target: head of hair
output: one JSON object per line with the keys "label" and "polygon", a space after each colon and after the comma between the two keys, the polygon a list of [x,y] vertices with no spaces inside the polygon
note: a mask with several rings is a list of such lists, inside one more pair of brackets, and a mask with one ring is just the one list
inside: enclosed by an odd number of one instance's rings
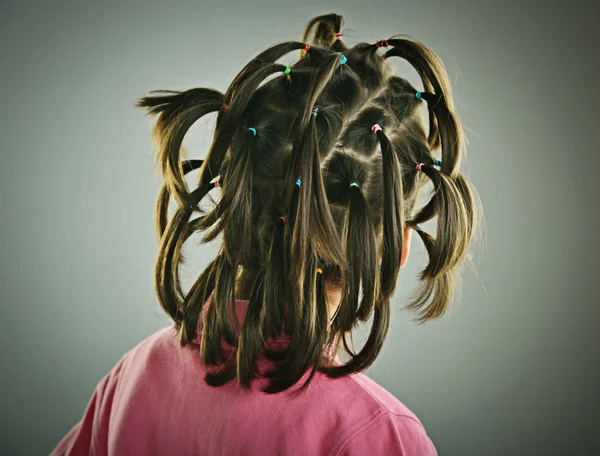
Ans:
{"label": "head of hair", "polygon": [[[451,304],[459,269],[467,255],[477,221],[476,191],[459,170],[463,151],[462,130],[454,108],[449,80],[441,60],[425,45],[406,39],[391,39],[347,47],[341,39],[342,16],[331,14],[314,18],[307,25],[302,42],[286,42],[273,46],[251,60],[234,79],[225,92],[202,88],[152,93],[137,103],[158,117],[154,132],[158,147],[158,160],[165,182],[157,201],[157,229],[160,245],[155,271],[156,289],[160,303],[175,323],[181,345],[188,345],[202,326],[201,359],[209,368],[205,380],[216,387],[236,378],[243,388],[260,376],[257,363],[261,354],[278,361],[276,369],[267,373],[269,394],[287,390],[310,371],[300,390],[306,388],[317,371],[333,378],[366,370],[378,356],[389,328],[390,300],[396,288],[406,228],[412,229],[422,238],[429,260],[419,275],[420,288],[406,307],[418,313],[418,323],[442,316]],[[193,233],[202,233],[204,243],[221,238],[221,249],[186,292],[179,278],[183,246]],[[182,141],[192,125],[210,112],[217,112],[213,141],[204,159],[181,161]],[[424,91],[419,93],[406,79],[393,74],[388,58],[404,58],[419,74]],[[347,340],[355,326],[371,319],[371,328],[365,345],[357,352]],[[342,290],[341,304],[333,320],[329,314],[327,285]],[[248,299],[248,308],[243,323],[235,318],[235,300]],[[283,351],[269,350],[268,342],[284,334],[290,341]],[[292,51],[300,51],[300,58],[291,68],[276,62]],[[217,186],[221,196],[205,211],[199,206]],[[198,186],[190,191],[185,173],[199,170]],[[419,197],[428,182],[434,189],[426,203],[418,208]],[[436,237],[427,233],[421,225],[437,217]],[[348,353],[348,361],[340,364],[333,359],[341,345]],[[224,355],[223,342],[235,350],[235,357]],[[172,217],[168,211],[171,196],[178,206]],[[424,125],[422,108],[428,110],[428,125]]]}

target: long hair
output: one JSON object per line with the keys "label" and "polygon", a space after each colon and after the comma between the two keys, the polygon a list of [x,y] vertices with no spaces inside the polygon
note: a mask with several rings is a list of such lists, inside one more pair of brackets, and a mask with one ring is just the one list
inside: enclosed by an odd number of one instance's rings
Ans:
{"label": "long hair", "polygon": [[[390,300],[396,288],[406,227],[418,232],[430,259],[420,274],[420,289],[408,304],[422,322],[442,316],[451,305],[459,268],[468,253],[477,220],[478,201],[473,187],[459,171],[463,150],[462,130],[454,108],[449,80],[441,60],[424,44],[405,39],[391,39],[347,47],[341,39],[342,16],[331,14],[311,19],[300,42],[286,42],[273,46],[248,62],[224,93],[209,88],[154,92],[137,103],[158,117],[154,133],[158,147],[158,160],[165,182],[157,201],[156,224],[160,247],[154,274],[159,302],[174,321],[181,345],[188,345],[202,327],[201,359],[209,368],[205,380],[216,387],[236,378],[243,388],[260,376],[257,363],[261,354],[278,361],[265,392],[274,393],[288,389],[311,371],[301,390],[307,387],[317,370],[332,378],[366,370],[378,356],[389,328]],[[204,243],[221,238],[221,249],[188,291],[183,289],[179,276],[183,246],[192,234],[201,232]],[[218,113],[212,144],[204,159],[181,160],[182,141],[192,124],[210,113]],[[420,75],[423,93],[394,73],[386,61],[393,57],[405,59]],[[357,353],[347,339],[356,324],[373,319],[367,341]],[[327,300],[327,283],[342,290],[341,304],[332,321]],[[250,302],[242,324],[235,318],[235,301],[243,295]],[[289,337],[289,344],[277,354],[266,347],[269,341],[282,335]],[[276,63],[285,54],[300,51],[300,58],[292,67]],[[430,199],[421,208],[416,205],[427,181],[434,187]],[[185,174],[199,169],[198,187],[189,189]],[[437,217],[435,238],[422,228],[422,224]],[[201,206],[217,187],[221,196],[202,212]],[[333,360],[341,344],[350,357],[344,364]],[[168,215],[171,196],[178,206],[174,214]],[[224,342],[235,351],[235,357],[225,356]],[[421,109],[428,109],[428,126],[424,125]]]}

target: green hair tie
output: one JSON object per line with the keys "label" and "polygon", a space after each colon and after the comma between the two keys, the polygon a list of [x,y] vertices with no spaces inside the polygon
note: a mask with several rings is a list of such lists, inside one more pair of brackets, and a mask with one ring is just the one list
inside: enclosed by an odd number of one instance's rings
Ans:
{"label": "green hair tie", "polygon": [[289,74],[291,70],[291,67],[287,66],[286,67],[284,71],[284,74]]}
{"label": "green hair tie", "polygon": [[356,182],[352,182],[350,185],[350,187],[353,187],[360,188],[358,184]]}

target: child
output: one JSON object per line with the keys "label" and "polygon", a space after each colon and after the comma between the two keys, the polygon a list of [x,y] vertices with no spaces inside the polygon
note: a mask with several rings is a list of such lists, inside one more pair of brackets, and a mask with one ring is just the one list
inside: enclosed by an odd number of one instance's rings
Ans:
{"label": "child", "polygon": [[[475,192],[459,171],[463,145],[460,123],[455,115],[448,77],[441,61],[425,45],[405,39],[392,39],[346,47],[342,40],[342,18],[334,14],[314,18],[307,26],[302,42],[287,42],[273,46],[249,62],[223,94],[203,87],[182,92],[166,91],[140,99],[139,106],[158,116],[155,132],[165,184],[158,198],[157,225],[161,244],[155,272],[158,299],[175,324],[152,335],[127,353],[97,386],[83,418],[63,439],[51,455],[328,455],[383,455],[430,456],[438,453],[418,418],[390,393],[361,373],[377,358],[386,337],[390,316],[390,302],[400,269],[407,260],[411,233],[415,231],[424,243],[430,259],[420,276],[421,288],[407,308],[420,312],[419,321],[437,318],[448,309],[459,266],[467,255],[476,219]],[[178,273],[185,241],[198,231],[206,242],[220,238],[221,249],[188,291],[182,289]],[[213,141],[205,160],[181,160],[181,145],[187,131],[202,116],[218,112]],[[424,91],[417,91],[407,80],[393,74],[386,60],[393,57],[407,60],[420,76]],[[348,337],[359,322],[373,321],[366,345],[356,352]],[[431,181],[434,192],[423,208],[416,208],[421,189]],[[275,62],[292,51],[300,51],[300,59],[290,67]],[[436,238],[426,233],[420,225],[437,216]],[[199,185],[190,191],[185,174],[198,169]],[[169,219],[168,208],[171,197],[178,203],[176,213]],[[421,106],[428,111],[428,133],[421,115]],[[344,348],[347,360],[342,362],[337,353]]]}

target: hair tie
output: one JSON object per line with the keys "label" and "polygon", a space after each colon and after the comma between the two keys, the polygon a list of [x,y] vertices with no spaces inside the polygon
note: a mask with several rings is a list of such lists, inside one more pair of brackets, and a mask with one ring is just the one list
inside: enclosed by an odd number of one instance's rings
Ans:
{"label": "hair tie", "polygon": [[383,54],[385,55],[382,55],[382,58],[384,61],[387,60],[388,56],[387,58],[387,55]]}
{"label": "hair tie", "polygon": [[299,188],[301,185],[301,180],[299,177],[296,182],[296,184]]}
{"label": "hair tie", "polygon": [[378,131],[382,131],[382,129],[379,124],[374,124],[371,128],[373,134],[376,134]]}
{"label": "hair tie", "polygon": [[422,100],[422,96],[421,98],[422,92],[417,91],[415,95],[417,99],[418,99]]}
{"label": "hair tie", "polygon": [[285,217],[281,216],[277,218],[279,219],[277,220],[281,220],[285,225],[286,221]]}
{"label": "hair tie", "polygon": [[342,55],[342,58],[340,64],[343,65],[347,62],[347,57],[344,55]]}
{"label": "hair tie", "polygon": [[209,182],[213,185],[213,188],[220,187],[220,180],[221,176],[219,175],[218,175]]}
{"label": "hair tie", "polygon": [[285,74],[289,74],[291,70],[291,67],[287,66],[286,66],[285,70],[282,72]]}
{"label": "hair tie", "polygon": [[252,131],[254,136],[256,136],[257,132],[255,128],[248,128],[248,131]]}
{"label": "hair tie", "polygon": [[315,107],[312,111],[312,116],[316,118],[318,113],[318,107]]}
{"label": "hair tie", "polygon": [[434,166],[441,166],[441,162],[442,164],[441,160],[437,159],[434,159]]}
{"label": "hair tie", "polygon": [[308,51],[310,48],[311,47],[310,44],[306,43],[308,44],[305,44],[304,49],[304,51]]}
{"label": "hair tie", "polygon": [[227,111],[229,107],[227,104],[223,104],[222,108],[223,112]]}
{"label": "hair tie", "polygon": [[375,44],[377,48],[386,47],[390,46],[387,40],[379,40],[381,41],[377,41]]}
{"label": "hair tie", "polygon": [[355,187],[359,189],[360,189],[359,185],[355,182],[351,182],[349,186],[350,188]]}
{"label": "hair tie", "polygon": [[335,39],[338,40],[342,40],[343,34],[342,32],[339,32],[335,34]]}
{"label": "hair tie", "polygon": [[317,268],[316,271],[317,274],[321,274],[322,276],[322,270],[321,268]]}
{"label": "hair tie", "polygon": [[416,165],[416,168],[418,172],[421,172],[422,171],[422,167],[425,165],[422,163],[420,163]]}

